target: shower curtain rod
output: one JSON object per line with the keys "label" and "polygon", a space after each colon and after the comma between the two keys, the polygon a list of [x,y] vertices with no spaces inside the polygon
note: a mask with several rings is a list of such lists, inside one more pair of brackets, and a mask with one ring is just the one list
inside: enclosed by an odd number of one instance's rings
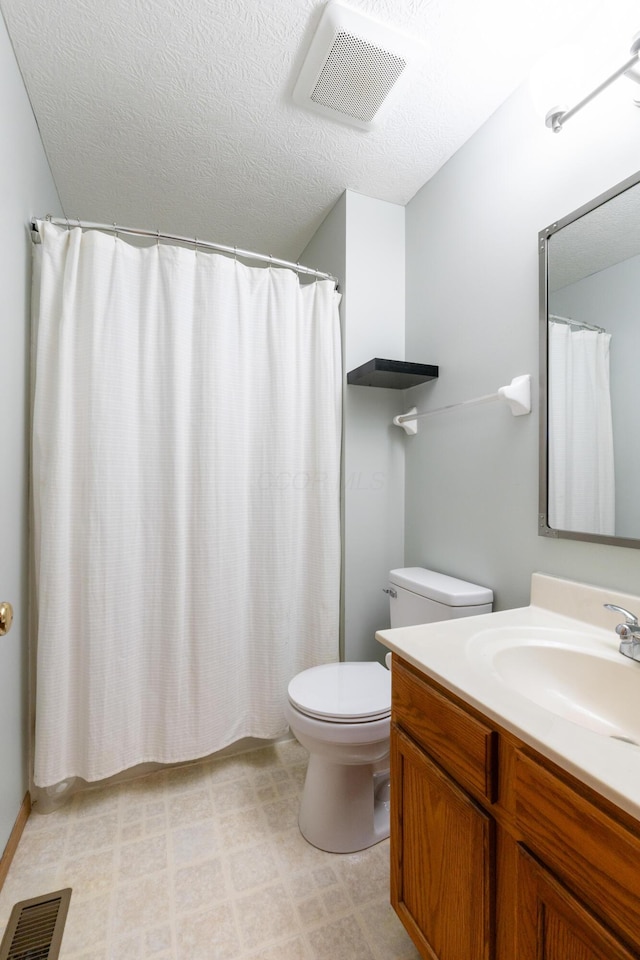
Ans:
{"label": "shower curtain rod", "polygon": [[[44,219],[58,226],[66,226],[69,230],[73,226],[77,226],[83,229],[94,229],[113,233],[117,237],[119,233],[159,240],[165,240],[194,245],[195,249],[199,248],[213,250],[229,254],[246,259],[251,259],[267,263],[271,266],[293,269],[295,272],[334,282],[337,288],[339,284],[338,278],[330,274],[323,272],[295,263],[267,255],[239,248],[182,236],[137,228],[121,226],[114,223],[110,225],[84,221],[73,218],[73,224],[69,219],[47,215]],[[36,222],[32,221],[31,227],[33,236],[33,242],[37,243],[41,242]]]}
{"label": "shower curtain rod", "polygon": [[549,314],[549,320],[567,324],[570,325],[597,332],[605,333],[607,332],[604,328],[568,318],[557,315]]}

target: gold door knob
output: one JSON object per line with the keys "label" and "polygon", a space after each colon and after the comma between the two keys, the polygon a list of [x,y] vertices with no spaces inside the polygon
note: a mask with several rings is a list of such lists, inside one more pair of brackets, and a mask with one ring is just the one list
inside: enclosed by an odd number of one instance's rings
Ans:
{"label": "gold door knob", "polygon": [[0,605],[0,636],[4,636],[11,628],[13,619],[13,610],[12,605],[8,602],[2,602]]}

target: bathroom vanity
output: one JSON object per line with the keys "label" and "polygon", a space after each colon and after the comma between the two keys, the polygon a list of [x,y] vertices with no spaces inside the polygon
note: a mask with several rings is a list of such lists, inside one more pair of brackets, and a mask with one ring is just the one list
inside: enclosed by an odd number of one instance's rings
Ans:
{"label": "bathroom vanity", "polygon": [[630,742],[640,721],[640,666],[617,653],[616,617],[601,608],[605,601],[640,610],[640,599],[535,574],[530,607],[459,621],[379,632],[378,639],[393,651],[391,756],[392,772],[391,901],[424,958],[441,960],[629,960],[640,957],[640,746]]}

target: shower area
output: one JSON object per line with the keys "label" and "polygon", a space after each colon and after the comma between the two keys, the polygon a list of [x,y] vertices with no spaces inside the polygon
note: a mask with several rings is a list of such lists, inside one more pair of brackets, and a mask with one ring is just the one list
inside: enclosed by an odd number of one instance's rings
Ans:
{"label": "shower area", "polygon": [[611,335],[603,328],[550,313],[548,328],[549,458],[549,517],[551,525],[559,529],[585,531],[606,535],[615,534],[615,494],[614,439],[610,382]]}
{"label": "shower area", "polygon": [[343,362],[335,278],[274,262],[250,267],[239,251],[220,253],[204,242],[178,243],[150,234],[134,241],[124,228],[96,229],[45,220],[35,223],[32,355],[33,699],[35,710],[33,793],[43,810],[83,786],[145,769],[147,764],[173,764],[205,757],[246,738],[273,740],[286,732],[283,708],[288,680],[306,667],[338,659],[341,559],[340,482]]}

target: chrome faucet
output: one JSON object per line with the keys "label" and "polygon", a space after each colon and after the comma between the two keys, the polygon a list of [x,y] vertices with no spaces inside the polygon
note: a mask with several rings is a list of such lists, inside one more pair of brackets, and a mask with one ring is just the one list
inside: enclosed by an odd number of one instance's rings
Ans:
{"label": "chrome faucet", "polygon": [[619,649],[621,654],[636,661],[640,661],[640,625],[636,616],[625,609],[619,606],[612,604],[604,604],[604,608],[620,614],[626,618],[624,623],[618,624],[615,629],[621,640]]}

